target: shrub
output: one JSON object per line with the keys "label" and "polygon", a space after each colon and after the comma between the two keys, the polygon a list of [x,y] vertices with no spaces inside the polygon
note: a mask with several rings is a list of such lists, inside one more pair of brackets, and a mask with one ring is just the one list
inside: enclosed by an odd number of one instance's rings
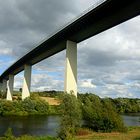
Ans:
{"label": "shrub", "polygon": [[121,118],[117,113],[117,112],[112,104],[109,100],[104,100],[102,101],[99,97],[94,95],[90,95],[90,96],[85,98],[85,102],[83,106],[83,117],[85,121],[86,126],[94,130],[95,131],[111,132],[112,131],[126,131],[126,128],[125,128]]}
{"label": "shrub", "polygon": [[13,103],[14,102],[10,101],[3,100],[3,102],[2,100],[0,104],[1,108],[1,115],[8,115],[12,113],[10,112],[14,112],[14,108]]}
{"label": "shrub", "polygon": [[31,114],[33,113],[34,114],[36,112],[35,107],[35,101],[30,99],[31,98],[27,98],[23,101],[22,102],[22,103],[24,110],[25,111]]}
{"label": "shrub", "polygon": [[37,112],[38,110],[38,113],[43,114],[48,114],[49,112],[49,105],[46,101],[42,100],[40,100],[36,101],[36,103],[35,108]]}
{"label": "shrub", "polygon": [[75,96],[69,94],[65,94],[62,98],[62,102],[60,106],[61,110],[62,117],[61,118],[61,122],[59,136],[62,140],[68,140],[72,139],[75,134],[77,129],[80,125],[81,121],[81,112],[80,105],[78,101]]}
{"label": "shrub", "polygon": [[37,114],[39,115],[48,114],[50,113],[49,104],[45,101],[37,97],[34,96],[30,98],[27,98],[23,101],[18,100],[12,101],[1,100],[0,103],[0,115],[16,115],[20,116],[31,115]]}
{"label": "shrub", "polygon": [[14,140],[17,139],[13,136],[12,129],[11,128],[8,128],[4,135],[4,139],[7,140]]}
{"label": "shrub", "polygon": [[133,140],[140,140],[140,137],[138,137]]}
{"label": "shrub", "polygon": [[103,116],[102,114],[104,122],[104,126],[103,130],[108,132],[112,131],[116,131],[125,132],[126,130],[126,128],[125,128],[122,120],[119,114],[118,114],[116,109],[110,101],[111,100],[106,99],[105,101],[104,99],[102,106],[104,107],[103,110]]}

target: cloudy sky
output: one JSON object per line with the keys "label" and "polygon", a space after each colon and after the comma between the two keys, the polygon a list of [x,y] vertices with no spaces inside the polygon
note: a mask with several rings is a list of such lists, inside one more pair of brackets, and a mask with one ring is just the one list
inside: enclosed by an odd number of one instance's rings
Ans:
{"label": "cloudy sky", "polygon": [[[78,44],[78,91],[83,93],[88,92],[95,93],[101,97],[127,97],[140,98],[140,25],[140,16],[138,16],[122,24],[112,28],[93,37],[85,41]],[[14,62],[31,50],[41,41],[46,38],[51,34],[79,15],[84,11],[93,5],[97,0],[72,0],[70,1],[62,0],[5,0],[0,0],[0,74]],[[33,66],[32,75],[32,90],[63,90],[64,80],[65,50],[58,54],[47,59]],[[18,88],[22,87],[23,75],[23,71],[21,73],[15,76],[15,80],[14,87]]]}

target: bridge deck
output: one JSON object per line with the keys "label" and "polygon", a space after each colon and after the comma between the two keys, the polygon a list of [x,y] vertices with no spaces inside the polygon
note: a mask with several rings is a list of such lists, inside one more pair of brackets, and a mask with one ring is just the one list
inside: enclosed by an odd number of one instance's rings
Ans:
{"label": "bridge deck", "polygon": [[106,30],[123,22],[140,14],[140,0],[108,0],[103,3],[97,7],[93,9],[70,24],[49,38],[34,49],[20,59],[7,69],[0,77],[0,81],[1,81],[5,78],[9,79],[8,78],[8,74],[16,74],[20,72],[24,69],[24,64],[29,64],[33,65],[39,62],[44,59],[49,57],[65,49],[66,47],[66,40],[70,40],[78,43],[101,32]]}

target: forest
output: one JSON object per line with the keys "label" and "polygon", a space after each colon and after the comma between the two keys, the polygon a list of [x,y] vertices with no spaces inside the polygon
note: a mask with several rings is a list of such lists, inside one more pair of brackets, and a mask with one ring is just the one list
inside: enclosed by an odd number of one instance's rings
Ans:
{"label": "forest", "polygon": [[[20,92],[16,92],[14,93],[14,97],[18,97],[15,99],[12,100],[14,101],[7,101],[4,99],[0,100],[0,114],[1,116],[8,115],[20,115],[18,116],[27,115],[41,115],[60,114],[60,105],[49,105],[46,101],[41,99],[40,97],[51,97],[53,98],[61,101],[61,99],[64,94],[63,92],[57,91],[45,91],[43,92],[35,92],[31,93],[31,97],[26,99],[23,101],[21,100],[21,96]],[[121,98],[114,98],[116,99],[108,98],[101,98],[98,96],[94,94],[90,93],[85,93],[87,94],[78,94],[78,100],[84,106],[90,103],[91,102],[94,106],[96,105],[98,109],[100,106],[100,104],[103,105],[103,109],[105,107],[104,104],[107,103],[111,104],[115,109],[117,113],[121,114],[126,113],[140,113],[140,99]],[[5,98],[3,95],[1,98]]]}

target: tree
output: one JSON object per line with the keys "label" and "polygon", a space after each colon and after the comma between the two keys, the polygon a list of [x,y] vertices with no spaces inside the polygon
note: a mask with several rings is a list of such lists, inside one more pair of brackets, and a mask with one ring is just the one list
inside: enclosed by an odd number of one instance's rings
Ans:
{"label": "tree", "polygon": [[114,106],[110,100],[111,99],[101,99],[97,96],[93,95],[90,95],[85,98],[85,103],[83,105],[83,117],[85,121],[86,126],[94,130],[95,131],[111,132],[112,131],[126,131],[125,127],[124,126],[123,122],[121,118],[117,112]]}
{"label": "tree", "polygon": [[77,100],[75,96],[69,94],[65,94],[62,98],[61,109],[61,115],[62,113],[61,122],[59,136],[62,140],[68,140],[72,139],[75,134],[77,129],[80,125],[81,121],[81,110],[79,101]]}

